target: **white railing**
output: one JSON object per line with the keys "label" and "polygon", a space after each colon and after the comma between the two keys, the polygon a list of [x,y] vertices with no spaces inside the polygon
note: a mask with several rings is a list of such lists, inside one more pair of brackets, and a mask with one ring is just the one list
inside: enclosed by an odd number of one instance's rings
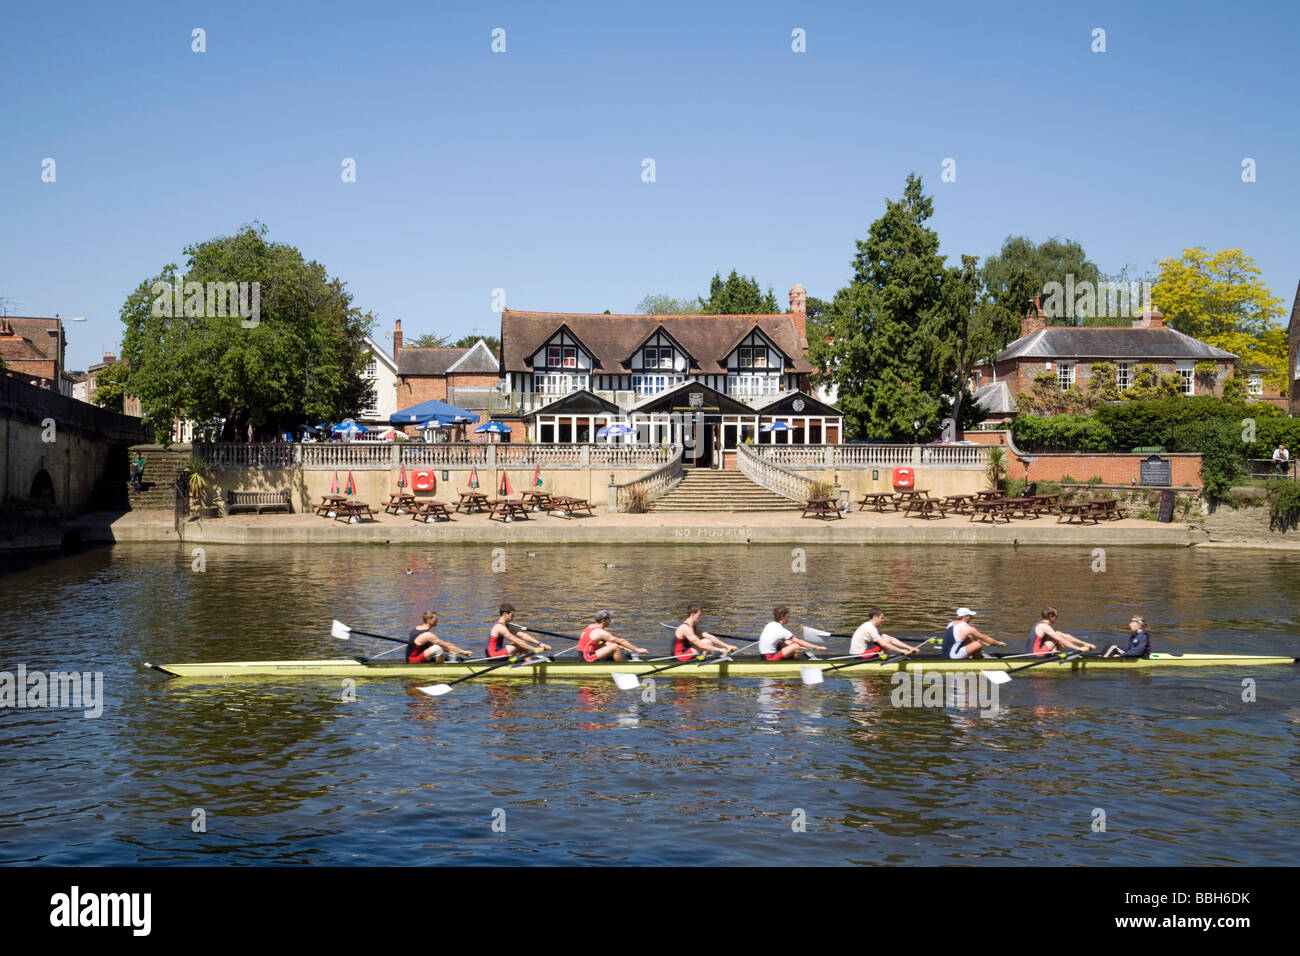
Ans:
{"label": "white railing", "polygon": [[492,445],[481,443],[421,443],[409,442],[401,445],[400,456],[400,463],[409,466],[467,467],[476,466],[485,466],[488,462],[488,452]]}
{"label": "white railing", "polygon": [[753,445],[739,445],[737,459],[740,471],[757,484],[781,496],[795,501],[806,502],[812,495],[813,481],[800,475],[790,472],[761,456],[755,450]]}
{"label": "white railing", "polygon": [[195,443],[192,447],[192,455],[212,467],[280,468],[293,467],[296,463],[295,449],[299,446],[287,443]]}
{"label": "white railing", "polygon": [[759,444],[748,446],[765,460],[777,465],[798,470],[832,468],[845,469],[900,466],[905,465],[960,469],[978,469],[986,467],[988,446],[972,445],[894,445],[872,444],[814,445],[775,445]]}
{"label": "white railing", "polygon": [[385,468],[394,464],[393,446],[387,443],[378,444],[323,443],[321,444],[300,444],[302,466],[307,469],[316,469],[346,467],[351,468]]}
{"label": "white railing", "polygon": [[670,460],[649,474],[613,487],[609,509],[622,512],[627,510],[634,488],[643,491],[645,503],[649,504],[672,491],[684,477],[681,446],[670,446],[672,456]]}

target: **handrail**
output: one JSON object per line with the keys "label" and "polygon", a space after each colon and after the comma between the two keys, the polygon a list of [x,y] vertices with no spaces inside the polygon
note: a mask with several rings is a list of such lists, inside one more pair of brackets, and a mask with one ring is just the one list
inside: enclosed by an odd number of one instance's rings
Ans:
{"label": "handrail", "polygon": [[667,447],[672,455],[671,459],[650,473],[624,483],[612,486],[610,510],[626,511],[631,499],[632,489],[644,489],[647,504],[652,502],[666,495],[676,487],[684,477],[682,455],[683,447],[675,444]]}
{"label": "handrail", "polygon": [[742,473],[755,483],[781,496],[794,501],[805,502],[812,497],[813,481],[780,467],[756,452],[754,446],[742,444],[738,448],[737,462]]}
{"label": "handrail", "polygon": [[921,466],[963,469],[978,469],[987,466],[987,445],[832,444],[814,445],[760,444],[749,446],[759,457],[776,465],[800,470],[837,468],[844,469],[907,466]]}

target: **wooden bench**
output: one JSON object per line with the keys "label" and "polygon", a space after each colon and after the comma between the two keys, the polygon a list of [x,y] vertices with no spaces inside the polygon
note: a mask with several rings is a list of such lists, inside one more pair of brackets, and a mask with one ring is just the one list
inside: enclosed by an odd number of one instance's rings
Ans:
{"label": "wooden bench", "polygon": [[1016,507],[1006,499],[988,499],[972,501],[969,521],[975,521],[977,517],[982,521],[991,521],[995,524],[998,518],[1003,518],[1009,524]]}
{"label": "wooden bench", "polygon": [[587,515],[594,517],[594,512],[588,499],[565,496],[553,496],[551,500],[551,514],[557,513],[566,518],[572,517],[577,511],[585,511]]}
{"label": "wooden bench", "polygon": [[888,507],[892,505],[894,501],[894,497],[893,493],[886,492],[884,493],[865,493],[857,503],[859,507],[859,512],[870,506],[875,511],[879,513],[885,512]]}
{"label": "wooden bench", "polygon": [[431,520],[452,520],[451,511],[447,504],[436,500],[418,501],[408,506],[414,521],[422,521],[427,524]]}
{"label": "wooden bench", "polygon": [[528,520],[529,505],[522,501],[509,499],[497,499],[489,502],[487,508],[489,520],[495,517],[500,517],[502,521],[518,519]]}
{"label": "wooden bench", "polygon": [[1084,502],[1064,502],[1057,505],[1058,513],[1057,523],[1073,523],[1077,520],[1081,525],[1090,521],[1096,525],[1099,519],[1091,502]]}
{"label": "wooden bench", "polygon": [[843,516],[838,507],[838,499],[831,497],[817,497],[808,499],[804,508],[802,517],[827,517],[833,516],[841,519]]}
{"label": "wooden bench", "polygon": [[969,514],[971,510],[971,504],[978,496],[971,494],[955,494],[946,496],[943,500],[946,509],[956,514]]}
{"label": "wooden bench", "polygon": [[390,494],[388,502],[382,506],[383,511],[395,515],[397,515],[404,510],[409,511],[417,501],[413,494],[402,492]]}
{"label": "wooden bench", "polygon": [[1094,516],[1100,520],[1121,520],[1124,515],[1117,499],[1094,499],[1086,502],[1092,506]]}
{"label": "wooden bench", "polygon": [[227,495],[227,513],[232,514],[237,511],[251,510],[259,514],[266,510],[277,510],[282,509],[287,513],[292,513],[291,497],[289,490],[277,491],[242,491],[228,490]]}
{"label": "wooden bench", "polygon": [[934,517],[945,518],[947,506],[945,502],[939,499],[926,497],[914,497],[904,505],[903,513],[905,517],[913,515],[927,519]]}
{"label": "wooden bench", "polygon": [[337,506],[335,520],[341,520],[350,523],[353,517],[360,520],[374,520],[377,514],[367,503],[356,501],[344,501]]}

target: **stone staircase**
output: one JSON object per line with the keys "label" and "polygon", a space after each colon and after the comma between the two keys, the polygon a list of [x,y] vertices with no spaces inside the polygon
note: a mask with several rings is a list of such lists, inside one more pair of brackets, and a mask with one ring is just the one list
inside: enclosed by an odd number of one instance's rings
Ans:
{"label": "stone staircase", "polygon": [[785,511],[802,508],[802,504],[782,497],[756,484],[739,471],[721,471],[706,469],[693,469],[688,467],[682,480],[672,492],[652,503],[651,510],[655,512],[762,512]]}
{"label": "stone staircase", "polygon": [[190,456],[190,452],[164,449],[159,446],[138,446],[130,450],[133,457],[138,448],[146,460],[143,483],[144,491],[135,492],[128,479],[125,485],[128,505],[131,510],[173,511],[175,504],[174,484],[176,476],[180,474],[184,463]]}

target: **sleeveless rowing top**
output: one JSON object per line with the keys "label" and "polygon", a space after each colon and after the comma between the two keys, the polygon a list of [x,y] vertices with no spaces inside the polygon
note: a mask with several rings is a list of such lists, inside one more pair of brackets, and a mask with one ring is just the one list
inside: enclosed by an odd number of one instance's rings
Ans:
{"label": "sleeveless rowing top", "polygon": [[604,642],[596,642],[591,637],[592,632],[603,626],[598,622],[587,625],[578,641],[578,649],[586,661],[593,662],[597,660],[596,652]]}
{"label": "sleeveless rowing top", "polygon": [[956,642],[955,631],[955,627],[958,622],[954,621],[947,626],[941,646],[942,655],[946,660],[950,657],[952,648]]}
{"label": "sleeveless rowing top", "polygon": [[490,635],[486,651],[486,656],[495,658],[508,656],[509,651],[509,646],[503,637],[495,634]]}
{"label": "sleeveless rowing top", "polygon": [[1026,645],[1026,652],[1037,655],[1042,655],[1051,653],[1051,649],[1046,646],[1046,638],[1038,635],[1037,630],[1038,624],[1044,622],[1040,621],[1030,628]]}
{"label": "sleeveless rowing top", "polygon": [[685,661],[690,659],[695,653],[695,648],[688,640],[679,636],[675,635],[672,654],[678,661]]}
{"label": "sleeveless rowing top", "polygon": [[421,663],[424,659],[423,657],[424,649],[415,644],[416,639],[422,634],[427,632],[427,628],[418,628],[414,628],[409,632],[406,644],[406,659],[408,663]]}

